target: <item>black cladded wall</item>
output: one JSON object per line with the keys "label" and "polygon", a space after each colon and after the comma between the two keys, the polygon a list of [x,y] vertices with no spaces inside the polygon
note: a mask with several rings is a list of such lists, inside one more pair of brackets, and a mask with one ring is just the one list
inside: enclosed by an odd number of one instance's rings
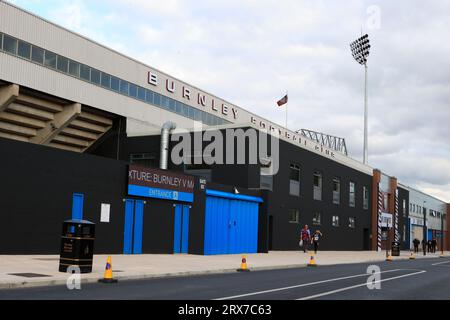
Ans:
{"label": "black cladded wall", "polygon": [[[409,190],[399,187],[398,188],[398,198],[399,212],[399,229],[401,244],[401,249],[406,250],[410,249],[410,238],[409,215]],[[403,207],[403,201],[405,201],[405,207]]]}
{"label": "black cladded wall", "polygon": [[[280,140],[279,172],[273,178],[273,191],[262,190],[262,195],[265,201],[260,206],[259,235],[258,252],[265,252],[270,248],[274,250],[298,250],[298,243],[300,231],[304,224],[308,224],[313,231],[318,229],[324,234],[319,248],[326,250],[365,250],[370,242],[370,229],[372,175],[357,170],[333,160],[330,155],[323,156],[287,142]],[[258,189],[260,185],[260,166],[256,164],[224,164],[211,166],[213,183],[250,189]],[[132,153],[152,153],[159,158],[159,136],[141,137],[122,139],[124,160]],[[291,162],[300,165],[301,171],[301,187],[300,197],[289,195],[289,170]],[[322,200],[313,200],[313,171],[321,171],[323,179]],[[333,204],[332,199],[333,177],[339,177],[341,184],[341,197],[339,205]],[[356,207],[349,207],[349,186],[350,180],[356,184]],[[288,209],[298,209],[300,213],[300,223],[290,223],[288,219]],[[369,197],[369,204],[368,209],[363,209],[363,186],[368,187]],[[320,225],[313,225],[312,219],[315,211],[322,212],[322,221]],[[332,226],[332,215],[338,215],[340,220],[340,227]],[[349,217],[354,217],[356,221],[356,228],[349,228]],[[169,169],[183,171],[183,167],[169,164]],[[248,160],[248,141],[246,141],[246,157]],[[202,244],[202,239],[199,235],[195,241]],[[204,221],[198,221],[203,226]],[[172,141],[171,148],[175,145]],[[204,142],[204,146],[210,143]]]}
{"label": "black cladded wall", "polygon": [[[298,243],[301,227],[307,223],[313,231],[318,229],[324,234],[319,247],[325,250],[367,250],[370,242],[370,228],[372,176],[335,161],[328,155],[323,156],[287,142],[280,140],[279,172],[273,177],[273,191],[261,190],[264,201],[260,206],[259,233],[258,252],[266,252],[270,249],[275,250],[298,250]],[[212,178],[211,182],[236,187],[248,189],[258,189],[260,185],[260,164],[217,164],[211,166]],[[127,160],[131,153],[153,153],[158,161],[159,155],[159,136],[140,137],[122,139],[123,160]],[[289,195],[289,170],[291,162],[297,164],[301,167],[300,197]],[[314,171],[322,172],[322,200],[313,200],[313,175]],[[332,198],[333,177],[339,178],[341,183],[341,194],[340,205],[333,204]],[[349,207],[349,186],[350,180],[356,184],[356,207]],[[300,213],[300,223],[289,223],[288,215],[289,209],[298,209]],[[369,204],[368,209],[363,209],[363,186],[368,187],[369,197]],[[313,225],[313,213],[317,211],[321,212],[322,220],[320,225]],[[202,251],[199,246],[202,242],[202,237],[190,234],[190,241],[197,243],[196,248]],[[340,225],[336,227],[332,226],[332,215],[339,215]],[[356,228],[349,228],[349,217],[354,217],[356,221]],[[183,166],[179,166],[169,163],[169,169],[183,171]],[[199,225],[204,225],[204,220],[200,215],[192,219],[198,219]],[[249,141],[246,140],[246,159],[248,159],[248,151]],[[210,142],[203,142],[204,147]],[[171,148],[176,144],[172,141]],[[227,143],[224,137],[224,145]]]}
{"label": "black cladded wall", "polygon": [[[268,215],[273,217],[273,236],[270,240],[273,250],[297,250],[301,227],[307,223],[312,231],[319,230],[323,233],[319,248],[326,250],[364,250],[364,229],[370,229],[370,198],[368,209],[363,209],[363,186],[368,188],[370,196],[372,177],[369,175],[341,164],[331,159],[306,150],[284,141],[280,141],[280,170],[274,177],[273,192],[268,193]],[[300,197],[289,195],[289,169],[291,163],[300,165]],[[322,200],[313,200],[313,175],[316,170],[322,174]],[[340,204],[333,204],[332,198],[333,178],[340,178],[341,193]],[[355,207],[349,207],[349,186],[350,180],[356,184],[356,200]],[[298,209],[300,213],[300,223],[289,223],[288,209]],[[321,225],[313,225],[313,215],[316,211],[321,212]],[[332,226],[332,215],[339,216],[340,223],[339,227]],[[349,228],[349,217],[354,217],[356,221],[356,228]]]}
{"label": "black cladded wall", "polygon": [[[128,166],[126,162],[85,154],[80,154],[43,146],[9,140],[0,138],[0,200],[0,254],[59,254],[62,221],[71,218],[73,193],[84,193],[84,219],[92,221],[96,224],[96,237],[94,245],[94,253],[123,253],[125,198],[131,198],[145,200],[143,230],[143,253],[173,253],[174,225],[174,202],[159,199],[127,197]],[[192,204],[189,252],[202,254],[203,249],[202,239],[204,201]],[[100,222],[101,203],[109,203],[111,207],[109,224]]]}
{"label": "black cladded wall", "polygon": [[[84,193],[84,219],[96,222],[96,238],[94,248],[95,253],[121,253],[123,248],[124,205],[123,200],[126,190],[127,172],[126,163],[105,158],[70,152],[33,144],[13,141],[0,138],[0,193],[1,197],[0,206],[0,254],[54,254],[59,253],[61,230],[63,221],[71,218],[73,193]],[[110,223],[100,223],[100,215],[101,203],[109,203],[111,207]]]}

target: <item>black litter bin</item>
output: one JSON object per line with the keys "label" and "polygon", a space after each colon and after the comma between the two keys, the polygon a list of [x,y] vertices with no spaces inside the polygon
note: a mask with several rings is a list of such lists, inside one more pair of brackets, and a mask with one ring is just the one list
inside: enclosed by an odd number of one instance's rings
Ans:
{"label": "black litter bin", "polygon": [[63,227],[61,241],[59,271],[62,272],[67,272],[67,269],[71,266],[75,266],[79,267],[81,273],[88,273],[92,272],[93,254],[93,250],[95,235],[95,224],[89,221],[83,220],[68,220],[63,222]]}
{"label": "black litter bin", "polygon": [[393,243],[392,241],[391,254],[393,256],[400,256],[400,242],[394,241]]}

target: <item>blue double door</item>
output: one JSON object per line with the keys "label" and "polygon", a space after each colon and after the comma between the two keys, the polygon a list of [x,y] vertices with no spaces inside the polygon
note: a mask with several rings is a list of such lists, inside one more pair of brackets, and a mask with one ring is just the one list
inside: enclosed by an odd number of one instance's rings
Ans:
{"label": "blue double door", "polygon": [[174,206],[174,245],[173,252],[176,254],[187,254],[188,252],[189,231],[189,227],[190,205],[176,204]]}
{"label": "blue double door", "polygon": [[257,253],[258,233],[258,215],[260,198],[252,197],[243,197],[235,196],[230,199],[225,197],[207,196],[206,203],[204,253],[205,255],[222,254]]}
{"label": "blue double door", "polygon": [[142,254],[142,241],[143,229],[144,207],[145,203],[143,200],[127,199],[125,201],[125,218],[124,237],[124,241],[123,254]]}

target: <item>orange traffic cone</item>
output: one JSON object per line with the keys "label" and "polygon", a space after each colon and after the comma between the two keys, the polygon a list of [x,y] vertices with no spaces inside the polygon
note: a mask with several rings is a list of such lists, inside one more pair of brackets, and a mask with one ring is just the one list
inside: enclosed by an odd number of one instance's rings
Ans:
{"label": "orange traffic cone", "polygon": [[386,261],[390,261],[389,262],[393,261],[393,259],[391,255],[391,252],[389,252],[388,257],[387,255]]}
{"label": "orange traffic cone", "polygon": [[307,266],[310,267],[316,267],[317,265],[315,261],[315,258],[313,253],[311,253],[309,262],[308,262]]}
{"label": "orange traffic cone", "polygon": [[242,272],[248,272],[250,271],[247,267],[246,255],[244,255],[242,256],[241,265],[239,269],[237,269],[237,271]]}
{"label": "orange traffic cone", "polygon": [[119,281],[117,279],[113,279],[112,266],[112,261],[111,256],[108,256],[105,268],[104,276],[103,279],[99,279],[98,281],[104,283],[115,283]]}
{"label": "orange traffic cone", "polygon": [[415,254],[414,255],[413,251],[411,251],[409,259],[412,259],[410,260],[415,259],[416,259]]}

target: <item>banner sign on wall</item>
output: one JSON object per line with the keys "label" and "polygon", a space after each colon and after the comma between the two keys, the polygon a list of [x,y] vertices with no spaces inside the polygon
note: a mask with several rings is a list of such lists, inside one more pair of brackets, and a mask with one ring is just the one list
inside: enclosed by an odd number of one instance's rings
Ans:
{"label": "banner sign on wall", "polygon": [[129,165],[128,182],[128,195],[171,200],[187,202],[193,202],[193,195],[195,183],[194,177],[159,169],[147,168],[134,165]]}

